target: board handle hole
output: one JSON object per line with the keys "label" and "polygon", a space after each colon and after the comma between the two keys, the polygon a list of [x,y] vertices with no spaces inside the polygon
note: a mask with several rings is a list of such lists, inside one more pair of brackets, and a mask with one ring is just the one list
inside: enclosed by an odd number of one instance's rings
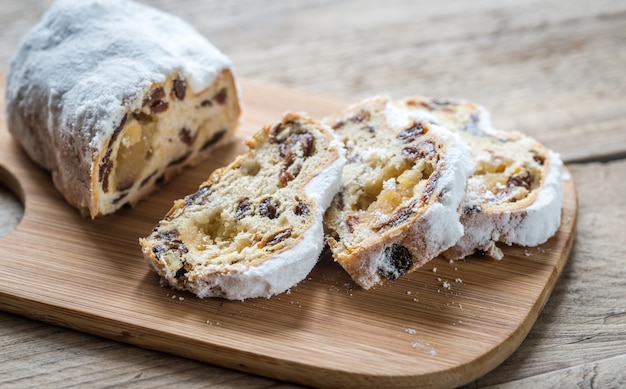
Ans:
{"label": "board handle hole", "polygon": [[24,212],[24,200],[23,191],[18,181],[14,176],[1,166],[0,167],[0,237],[6,235],[15,229],[19,224],[22,219]]}

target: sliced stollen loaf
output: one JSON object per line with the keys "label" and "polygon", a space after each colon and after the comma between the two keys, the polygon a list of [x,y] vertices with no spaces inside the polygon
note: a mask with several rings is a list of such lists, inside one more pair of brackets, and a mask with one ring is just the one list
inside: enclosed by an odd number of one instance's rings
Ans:
{"label": "sliced stollen loaf", "polygon": [[560,226],[562,202],[561,160],[558,154],[548,149],[531,137],[518,132],[501,131],[492,127],[488,113],[483,107],[468,101],[446,100],[415,96],[399,100],[397,104],[407,110],[414,119],[426,120],[443,126],[457,133],[470,149],[475,163],[475,169],[468,181],[467,193],[463,201],[460,212],[465,234],[455,245],[443,254],[450,259],[458,259],[478,251],[498,259],[502,258],[502,251],[496,246],[497,242],[527,246],[535,246],[543,243],[553,236]]}
{"label": "sliced stollen loaf", "polygon": [[406,111],[399,108],[386,96],[379,96],[358,103],[335,115],[323,120],[334,129],[347,150],[347,163],[344,169],[341,188],[325,215],[327,240],[334,258],[351,276],[356,283],[367,289],[388,279],[392,280],[419,267],[453,245],[463,234],[457,209],[464,194],[467,178],[474,168],[470,153],[457,136],[441,127],[425,122],[411,120]]}
{"label": "sliced stollen loaf", "polygon": [[342,169],[345,163],[343,144],[337,141],[330,129],[300,114],[286,113],[281,122],[264,128],[246,142],[250,150],[226,167],[216,170],[199,188],[197,192],[177,201],[148,237],[140,240],[144,256],[159,275],[175,289],[191,291],[199,297],[220,297],[239,300],[256,297],[266,297],[283,292],[305,278],[317,261],[324,245],[323,226],[323,213],[339,188]]}
{"label": "sliced stollen loaf", "polygon": [[239,100],[230,61],[200,34],[182,20],[147,6],[124,0],[57,0],[36,26],[25,36],[12,60],[7,79],[6,107],[8,128],[29,156],[37,163],[51,172],[53,183],[70,204],[78,208],[83,215],[94,217],[114,212],[125,204],[133,205],[186,166],[194,164],[208,156],[213,148],[228,141],[236,127],[240,113]]}

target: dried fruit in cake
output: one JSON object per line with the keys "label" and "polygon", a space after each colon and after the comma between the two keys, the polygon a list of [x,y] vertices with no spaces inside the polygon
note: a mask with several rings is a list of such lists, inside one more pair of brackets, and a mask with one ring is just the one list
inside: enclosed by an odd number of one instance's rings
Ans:
{"label": "dried fruit in cake", "polygon": [[280,122],[265,127],[246,142],[250,150],[226,167],[217,170],[192,194],[177,201],[148,237],[140,240],[144,256],[163,280],[176,289],[191,291],[199,297],[220,297],[239,300],[257,297],[267,297],[285,291],[305,278],[317,261],[324,244],[322,220],[324,211],[339,188],[342,169],[345,163],[343,145],[336,140],[330,129],[301,114],[287,113]]}
{"label": "dried fruit in cake", "polygon": [[474,166],[468,150],[455,135],[445,129],[427,122],[413,120],[386,96],[378,96],[350,106],[343,111],[323,120],[334,129],[339,140],[345,144],[347,161],[342,178],[342,186],[325,215],[327,240],[334,258],[360,286],[367,289],[388,279],[393,280],[419,267],[453,245],[463,234],[457,209],[464,194],[467,179]]}
{"label": "dried fruit in cake", "polygon": [[31,158],[50,172],[55,186],[83,215],[94,217],[114,212],[125,204],[133,205],[186,166],[194,164],[208,156],[215,147],[229,140],[238,123],[240,105],[230,60],[183,20],[147,6],[125,0],[59,0],[53,4],[40,21],[25,37],[12,61],[8,74],[6,104],[8,128]]}

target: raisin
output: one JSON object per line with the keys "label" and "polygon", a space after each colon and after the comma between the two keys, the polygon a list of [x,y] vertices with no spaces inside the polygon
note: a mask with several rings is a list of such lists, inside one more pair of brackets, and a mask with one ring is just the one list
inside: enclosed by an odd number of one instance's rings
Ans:
{"label": "raisin", "polygon": [[175,229],[167,231],[162,231],[158,233],[155,235],[155,239],[162,240],[170,240],[175,239],[179,237],[179,231]]}
{"label": "raisin", "polygon": [[165,173],[162,173],[155,181],[155,185],[159,186],[162,185],[165,181],[166,180]]}
{"label": "raisin", "polygon": [[117,183],[116,188],[116,189],[118,192],[122,192],[127,190],[131,188],[133,186],[134,182],[132,179],[128,179],[124,181],[122,181]]}
{"label": "raisin", "polygon": [[141,187],[145,186],[157,173],[157,171],[155,170],[141,181],[140,186]]}
{"label": "raisin", "polygon": [[399,225],[407,220],[413,213],[417,200],[414,200],[406,206],[399,208],[386,222],[375,225],[371,228],[376,232],[378,232],[384,229],[394,227]]}
{"label": "raisin", "polygon": [[241,220],[246,214],[247,213],[252,210],[252,207],[249,201],[249,200],[248,196],[240,201],[238,205],[234,216],[235,220]]}
{"label": "raisin", "polygon": [[428,142],[423,142],[416,147],[406,147],[402,149],[401,154],[413,160],[424,159],[430,159],[436,155],[435,146],[432,142],[426,141]]}
{"label": "raisin", "polygon": [[278,232],[268,238],[266,245],[275,245],[281,242],[290,237],[292,232],[290,227],[286,229]]}
{"label": "raisin", "polygon": [[154,114],[166,111],[168,109],[169,105],[168,103],[163,101],[164,100],[158,100],[156,101],[150,105],[150,111]]}
{"label": "raisin", "polygon": [[345,122],[343,121],[338,121],[332,125],[332,129],[337,130],[344,126],[345,124]]}
{"label": "raisin", "polygon": [[98,178],[102,185],[103,192],[107,193],[109,190],[109,176],[113,168],[113,163],[110,159],[112,151],[111,146],[115,141],[121,132],[127,120],[127,115],[125,114],[120,121],[120,122],[113,132],[109,141],[108,145],[108,149],[101,162],[98,173]]}
{"label": "raisin", "polygon": [[165,247],[161,246],[154,246],[152,250],[155,255],[157,259],[160,259],[162,255],[169,251],[169,249]]}
{"label": "raisin", "polygon": [[172,92],[173,90],[174,95],[177,99],[182,100],[185,98],[187,85],[186,86],[186,81],[183,79],[178,78],[173,81],[173,87]]}
{"label": "raisin", "polygon": [[446,106],[454,104],[452,102],[448,100],[440,99],[434,98],[436,99],[432,99],[432,103],[439,106]]}
{"label": "raisin", "polygon": [[224,88],[221,88],[218,92],[213,98],[215,99],[218,104],[223,105],[225,102],[227,98],[227,90],[224,86]]}
{"label": "raisin", "polygon": [[115,129],[112,134],[111,138],[109,142],[109,145],[113,144],[121,132],[127,120],[127,114],[124,114],[119,124]]}
{"label": "raisin", "polygon": [[306,216],[308,215],[310,211],[308,205],[300,201],[298,201],[298,202],[294,208],[294,213],[299,216]]}
{"label": "raisin", "polygon": [[277,124],[271,129],[270,134],[270,143],[282,143],[286,140],[289,135],[290,131],[290,127],[294,125],[294,121],[284,121]]}
{"label": "raisin", "polygon": [[211,107],[213,104],[210,100],[206,99],[204,100],[202,100],[200,104],[202,108],[203,107]]}
{"label": "raisin", "polygon": [[336,200],[337,208],[341,211],[343,211],[345,208],[345,204],[343,192],[340,191],[337,195]]}
{"label": "raisin", "polygon": [[429,179],[423,192],[421,198],[422,202],[426,203],[431,197],[434,191],[436,183],[442,173],[439,172],[434,173]]}
{"label": "raisin", "polygon": [[147,97],[143,100],[143,106],[149,106],[152,113],[159,113],[164,111],[168,109],[168,104],[162,100],[165,96],[165,92],[163,87],[158,87]]}
{"label": "raisin", "polygon": [[201,150],[203,151],[214,145],[220,141],[225,135],[227,131],[224,129],[217,132],[202,145]]}
{"label": "raisin", "polygon": [[512,187],[510,186],[524,187],[525,189],[529,189],[531,185],[531,183],[532,177],[526,170],[525,175],[511,176],[507,182],[507,186]]}
{"label": "raisin", "polygon": [[304,131],[304,132],[293,134],[280,146],[279,153],[280,157],[284,158],[294,150],[298,145],[301,146],[303,155],[305,158],[311,156],[314,148],[314,138],[312,134],[308,131]]}
{"label": "raisin", "polygon": [[412,263],[411,255],[408,249],[404,246],[395,243],[385,248],[381,256],[381,263],[378,268],[378,272],[383,277],[390,280],[395,280],[405,273],[410,267]]}
{"label": "raisin", "polygon": [[275,219],[278,215],[276,205],[271,197],[267,197],[260,202],[259,207],[259,211],[260,215],[266,217],[270,219]]}
{"label": "raisin", "polygon": [[545,157],[542,156],[535,153],[533,153],[533,160],[540,165],[543,166],[545,162]]}
{"label": "raisin", "polygon": [[473,205],[465,207],[464,212],[465,215],[469,215],[478,213],[482,212],[482,208],[478,205]]}
{"label": "raisin", "polygon": [[107,193],[109,189],[109,176],[113,168],[113,161],[110,160],[110,156],[111,150],[109,149],[105,155],[99,168],[99,179],[102,185],[103,192]]}
{"label": "raisin", "polygon": [[289,169],[294,162],[299,153],[294,153],[295,150],[299,148],[303,157],[307,158],[312,155],[314,148],[314,138],[312,134],[306,131],[302,131],[304,132],[292,134],[287,140],[280,144],[279,155],[283,160],[283,161],[279,175],[279,186],[284,187],[288,182],[293,180],[299,173],[299,171],[295,172],[290,172]]}
{"label": "raisin", "polygon": [[124,192],[122,193],[121,193],[114,199],[112,201],[113,204],[116,204],[123,200],[127,196],[129,192]]}
{"label": "raisin", "polygon": [[480,136],[485,136],[487,135],[484,131],[480,129],[478,125],[480,121],[480,118],[478,113],[477,112],[473,112],[470,116],[469,121],[466,122],[463,128],[464,131]]}
{"label": "raisin", "polygon": [[361,111],[361,112],[351,117],[349,120],[354,123],[361,123],[370,119],[371,115],[369,111]]}
{"label": "raisin", "polygon": [[168,163],[167,167],[171,167],[182,163],[188,159],[191,154],[191,151],[190,151],[173,160]]}
{"label": "raisin", "polygon": [[346,219],[346,226],[350,234],[354,232],[354,226],[360,223],[358,216],[352,215],[348,215]]}
{"label": "raisin", "polygon": [[287,183],[295,179],[295,176],[289,172],[285,170],[281,170],[279,174],[279,187],[284,187],[288,184]]}
{"label": "raisin", "polygon": [[370,133],[375,133],[376,131],[375,127],[370,125],[366,126],[365,125],[362,129]]}
{"label": "raisin", "polygon": [[420,100],[418,101],[410,99],[412,100],[406,100],[405,104],[410,107],[414,107],[418,106],[427,110],[432,111],[434,108],[431,104],[426,101]]}
{"label": "raisin", "polygon": [[201,187],[194,193],[185,197],[185,202],[187,206],[189,206],[194,203],[200,198],[204,196],[208,193],[210,192],[211,187],[210,185],[206,185]]}
{"label": "raisin", "polygon": [[164,87],[158,87],[147,97],[145,98],[143,102],[143,106],[145,106],[152,105],[155,101],[159,101],[163,99],[165,96],[165,92],[163,88]]}
{"label": "raisin", "polygon": [[179,238],[179,231],[175,229],[173,230],[160,232],[154,236],[155,238],[163,241],[163,245],[154,247],[153,250],[158,259],[163,254],[168,251],[177,251],[181,254],[185,254],[188,253],[188,250],[183,242]]}
{"label": "raisin", "polygon": [[190,146],[194,143],[195,139],[196,138],[191,136],[191,131],[184,127],[179,130],[178,135],[179,139],[184,143],[189,146]]}
{"label": "raisin", "polygon": [[184,277],[188,271],[183,264],[183,266],[177,270],[177,271],[175,274],[175,278],[179,279]]}
{"label": "raisin", "polygon": [[414,140],[419,136],[426,133],[428,130],[423,127],[422,123],[415,123],[404,130],[397,135],[396,138],[405,143],[408,143]]}

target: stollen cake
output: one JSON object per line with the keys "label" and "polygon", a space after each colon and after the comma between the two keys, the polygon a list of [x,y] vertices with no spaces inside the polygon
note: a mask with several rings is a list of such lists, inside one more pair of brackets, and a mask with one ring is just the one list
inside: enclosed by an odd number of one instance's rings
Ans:
{"label": "stollen cake", "polygon": [[412,120],[405,110],[400,109],[387,96],[378,96],[355,104],[335,115],[325,118],[324,122],[333,128],[339,140],[345,144],[347,163],[342,174],[342,186],[325,215],[327,241],[334,258],[350,275],[357,284],[367,289],[388,279],[393,280],[419,267],[456,243],[463,233],[457,210],[465,192],[467,178],[473,170],[473,163],[469,151],[455,134],[429,122]]}
{"label": "stollen cake", "polygon": [[268,297],[285,291],[306,277],[317,261],[324,245],[323,226],[323,213],[340,186],[341,174],[345,162],[343,145],[337,141],[330,129],[301,114],[286,113],[280,122],[265,127],[247,141],[248,152],[238,157],[231,164],[212,173],[196,192],[176,202],[148,237],[140,240],[144,256],[162,279],[175,289],[191,291],[199,297],[219,297],[238,300],[257,297]]}
{"label": "stollen cake", "polygon": [[51,172],[53,183],[68,201],[86,215],[94,217],[114,212],[125,204],[133,205],[182,169],[207,157],[213,148],[229,140],[236,127],[240,113],[240,105],[231,64],[228,58],[189,25],[177,18],[147,6],[125,0],[60,0],[55,2],[38,23],[24,38],[11,62],[7,83],[6,105],[8,128],[32,160]]}
{"label": "stollen cake", "polygon": [[475,252],[486,253],[497,259],[502,259],[502,251],[496,246],[497,242],[527,246],[535,246],[543,243],[556,233],[560,225],[562,202],[561,160],[558,154],[550,150],[531,137],[518,132],[502,131],[494,128],[491,124],[488,110],[474,103],[463,100],[448,100],[414,96],[397,101],[398,105],[409,111],[412,117],[444,126],[458,134],[470,149],[475,163],[475,169],[468,181],[467,192],[461,207],[461,221],[465,230],[463,237],[443,255],[450,259],[459,259]]}

